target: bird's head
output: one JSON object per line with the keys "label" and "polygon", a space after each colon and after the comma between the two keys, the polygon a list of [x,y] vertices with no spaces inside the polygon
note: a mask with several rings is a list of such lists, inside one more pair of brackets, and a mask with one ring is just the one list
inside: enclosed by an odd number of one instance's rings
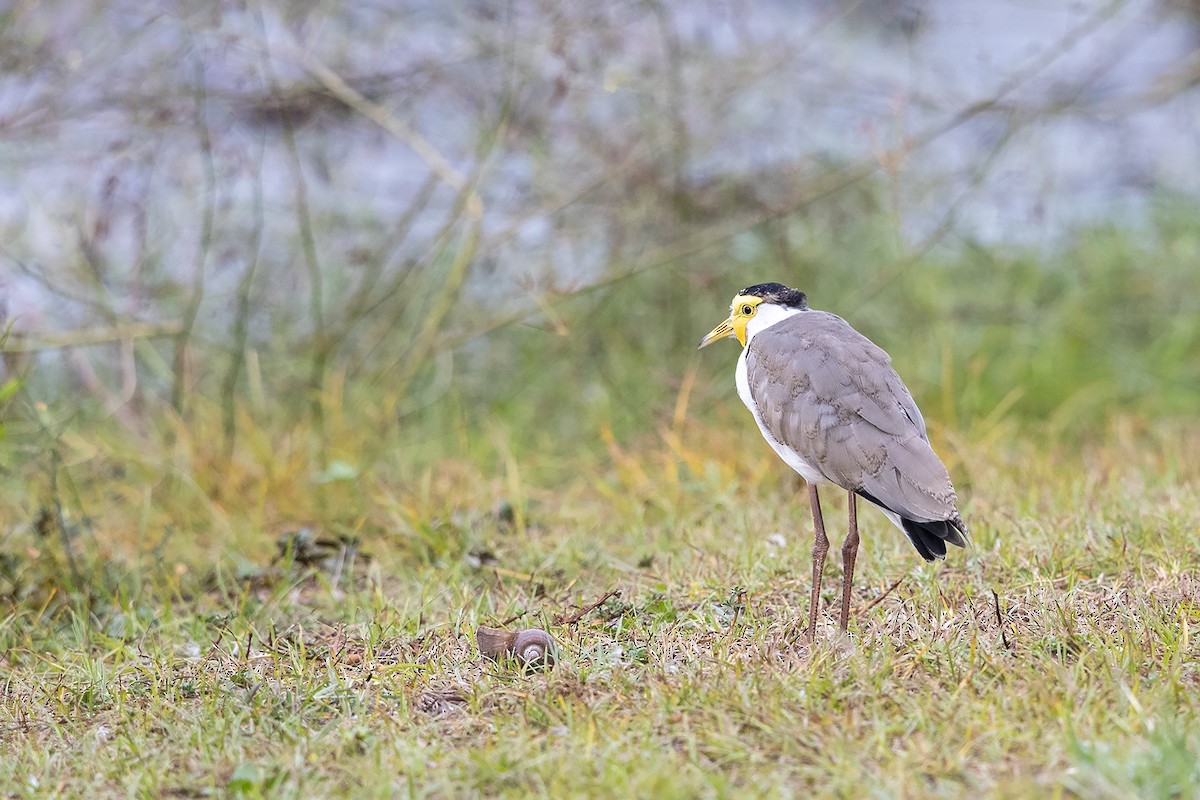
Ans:
{"label": "bird's head", "polygon": [[737,293],[731,304],[729,317],[710,332],[701,340],[698,350],[720,339],[736,337],[745,348],[748,341],[748,326],[757,317],[770,317],[768,325],[796,311],[802,311],[808,308],[805,293],[778,283],[765,283],[752,286]]}

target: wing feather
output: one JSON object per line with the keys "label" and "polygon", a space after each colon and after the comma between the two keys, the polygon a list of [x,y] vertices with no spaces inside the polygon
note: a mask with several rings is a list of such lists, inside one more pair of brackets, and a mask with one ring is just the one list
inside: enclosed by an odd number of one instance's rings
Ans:
{"label": "wing feather", "polygon": [[908,389],[894,369],[888,354],[833,313],[806,310],[759,332],[752,338],[747,353],[747,383],[764,425],[776,440],[785,443],[829,481],[851,491],[862,491],[879,504],[902,517],[920,522],[960,520],[948,472],[929,444],[924,421]]}

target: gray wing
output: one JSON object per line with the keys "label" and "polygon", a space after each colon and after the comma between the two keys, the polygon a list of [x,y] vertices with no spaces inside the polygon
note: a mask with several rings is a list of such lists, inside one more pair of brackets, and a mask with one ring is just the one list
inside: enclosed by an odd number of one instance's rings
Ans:
{"label": "gray wing", "polygon": [[755,334],[747,352],[747,376],[750,392],[759,409],[764,425],[778,441],[784,442],[835,485],[858,492],[905,519],[921,522],[960,520],[948,472],[928,443],[925,424],[912,396],[894,369],[888,354],[835,314],[806,310]]}

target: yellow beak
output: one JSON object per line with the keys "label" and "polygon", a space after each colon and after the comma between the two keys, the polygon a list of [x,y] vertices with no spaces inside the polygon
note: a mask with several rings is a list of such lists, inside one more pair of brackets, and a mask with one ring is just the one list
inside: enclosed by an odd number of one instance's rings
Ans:
{"label": "yellow beak", "polygon": [[701,340],[697,349],[702,349],[720,339],[737,336],[741,342],[741,336],[738,336],[731,317],[718,325]]}

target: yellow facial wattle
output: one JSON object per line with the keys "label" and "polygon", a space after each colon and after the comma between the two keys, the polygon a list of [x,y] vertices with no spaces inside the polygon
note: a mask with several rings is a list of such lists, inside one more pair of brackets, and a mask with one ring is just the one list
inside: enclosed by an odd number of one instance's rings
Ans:
{"label": "yellow facial wattle", "polygon": [[718,340],[730,337],[736,337],[742,345],[746,347],[746,328],[749,321],[755,315],[758,305],[764,301],[760,297],[739,295],[735,297],[731,305],[730,316],[706,335],[697,348],[701,349]]}

